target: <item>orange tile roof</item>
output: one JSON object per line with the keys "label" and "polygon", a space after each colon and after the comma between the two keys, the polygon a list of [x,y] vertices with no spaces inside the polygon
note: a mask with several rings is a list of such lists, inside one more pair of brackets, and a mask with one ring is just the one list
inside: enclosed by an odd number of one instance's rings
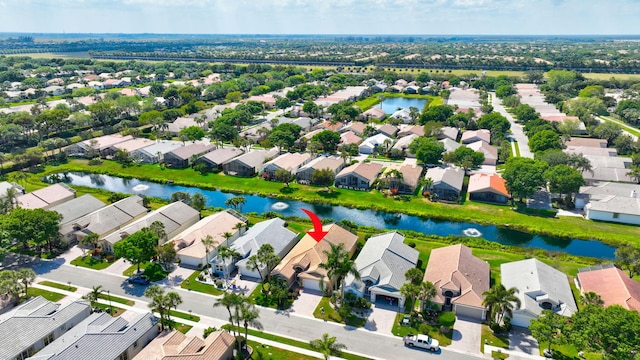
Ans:
{"label": "orange tile roof", "polygon": [[468,192],[472,192],[492,190],[501,194],[505,196],[509,197],[510,195],[506,188],[506,182],[499,174],[493,174],[477,173],[470,176],[468,188]]}
{"label": "orange tile roof", "polygon": [[580,272],[577,275],[583,292],[593,291],[601,296],[605,306],[615,305],[619,305],[629,310],[635,310],[640,312],[640,283],[630,278],[625,272],[618,268],[614,267]]}

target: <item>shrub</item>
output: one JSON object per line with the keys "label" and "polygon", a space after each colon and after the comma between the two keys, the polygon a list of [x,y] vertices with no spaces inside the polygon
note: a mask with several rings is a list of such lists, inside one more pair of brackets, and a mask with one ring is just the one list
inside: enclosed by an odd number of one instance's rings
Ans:
{"label": "shrub", "polygon": [[351,306],[350,306],[347,304],[342,304],[339,309],[338,312],[340,316],[343,320],[344,322],[351,314]]}
{"label": "shrub", "polygon": [[217,280],[215,281],[216,287],[221,288],[223,287],[223,283],[225,283],[221,280]]}
{"label": "shrub", "polygon": [[438,317],[438,321],[441,326],[451,327],[454,325],[456,318],[455,319],[455,314],[452,312],[442,312]]}
{"label": "shrub", "polygon": [[102,160],[98,157],[97,157],[89,160],[88,163],[90,165],[98,165],[102,164]]}
{"label": "shrub", "polygon": [[364,298],[362,297],[355,299],[355,307],[361,309],[370,309],[371,305],[371,303]]}
{"label": "shrub", "polygon": [[410,241],[409,243],[408,241],[408,246],[412,248],[415,248],[416,247],[416,243],[414,241]]}
{"label": "shrub", "polygon": [[501,328],[499,324],[493,321],[491,321],[489,326],[491,330],[492,330],[494,334],[500,333],[501,332]]}
{"label": "shrub", "polygon": [[427,335],[431,329],[431,328],[428,324],[422,323],[419,327],[419,329],[418,329],[420,333]]}
{"label": "shrub", "polygon": [[206,327],[208,328],[204,329],[203,336],[205,339],[212,333],[218,330],[214,327]]}

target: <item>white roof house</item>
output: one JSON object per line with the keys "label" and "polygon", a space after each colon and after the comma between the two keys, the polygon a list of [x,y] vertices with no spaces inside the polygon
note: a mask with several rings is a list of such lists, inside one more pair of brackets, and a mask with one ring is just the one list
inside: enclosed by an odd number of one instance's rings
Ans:
{"label": "white roof house", "polygon": [[[106,204],[98,199],[89,194],[86,194],[82,196],[68,201],[50,208],[49,210],[55,211],[59,213],[61,217],[60,224],[60,229],[59,231],[61,235],[66,235],[61,231],[68,228],[68,225],[73,223],[80,218],[89,214],[106,206]],[[63,239],[69,241],[73,239],[62,236]]]}
{"label": "white roof house", "polygon": [[251,269],[248,265],[249,259],[251,256],[256,254],[260,247],[264,244],[268,244],[272,245],[276,254],[282,258],[292,249],[299,239],[298,235],[285,227],[285,221],[279,218],[272,219],[260,222],[251,227],[246,233],[235,241],[231,247],[241,254],[241,259],[234,264],[238,267],[238,271],[240,275],[255,278],[260,278],[265,275],[267,271],[266,267],[262,267],[259,271]]}
{"label": "white roof house", "polygon": [[531,320],[536,318],[545,310],[551,310],[560,315],[569,317],[578,310],[574,299],[567,276],[558,270],[536,259],[527,259],[508,263],[501,264],[501,274],[502,284],[508,289],[514,287],[519,290],[517,294],[521,302],[521,308],[513,310],[512,326],[528,327]]}
{"label": "white roof house", "polygon": [[36,209],[40,208],[47,209],[75,198],[75,190],[66,185],[61,183],[58,183],[16,197],[16,201],[19,207],[27,209]]}
{"label": "white roof house", "polygon": [[138,160],[139,162],[144,163],[151,164],[163,161],[164,155],[176,149],[184,146],[183,142],[167,140],[163,140],[161,141],[157,141],[153,144],[136,150],[131,152],[131,157]]}
{"label": "white roof house", "polygon": [[400,292],[400,288],[406,283],[405,273],[410,269],[417,267],[419,252],[403,243],[405,237],[395,231],[370,237],[355,260],[355,265],[361,275],[361,279],[357,280],[351,275],[347,276],[344,283],[345,292],[351,292],[361,297],[369,295],[372,303],[384,297],[392,297],[398,300],[398,307],[404,306],[405,298]]}
{"label": "white roof house", "polygon": [[378,146],[382,146],[386,140],[392,144],[393,140],[389,137],[383,134],[377,134],[365,139],[358,147],[360,153],[365,154],[372,154]]}
{"label": "white roof house", "polygon": [[265,163],[262,167],[261,171],[268,176],[268,178],[274,179],[276,171],[281,170],[287,171],[293,175],[295,175],[299,169],[301,167],[305,165],[312,159],[311,154],[307,153],[285,153]]}

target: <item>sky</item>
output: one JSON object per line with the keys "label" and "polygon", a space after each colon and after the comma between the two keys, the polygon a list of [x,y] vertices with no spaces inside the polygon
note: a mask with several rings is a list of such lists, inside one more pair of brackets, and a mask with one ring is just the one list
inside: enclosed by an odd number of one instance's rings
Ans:
{"label": "sky", "polygon": [[0,0],[0,32],[77,33],[252,34],[426,34],[556,35],[575,34],[640,34],[640,0]]}

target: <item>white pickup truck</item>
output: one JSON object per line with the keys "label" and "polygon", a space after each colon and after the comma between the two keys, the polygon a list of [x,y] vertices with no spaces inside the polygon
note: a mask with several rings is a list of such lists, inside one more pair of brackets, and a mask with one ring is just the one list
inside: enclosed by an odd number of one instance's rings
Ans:
{"label": "white pickup truck", "polygon": [[434,339],[427,335],[417,334],[419,335],[406,335],[403,339],[405,345],[409,347],[415,347],[429,350],[435,352],[439,350],[439,344],[438,340]]}

